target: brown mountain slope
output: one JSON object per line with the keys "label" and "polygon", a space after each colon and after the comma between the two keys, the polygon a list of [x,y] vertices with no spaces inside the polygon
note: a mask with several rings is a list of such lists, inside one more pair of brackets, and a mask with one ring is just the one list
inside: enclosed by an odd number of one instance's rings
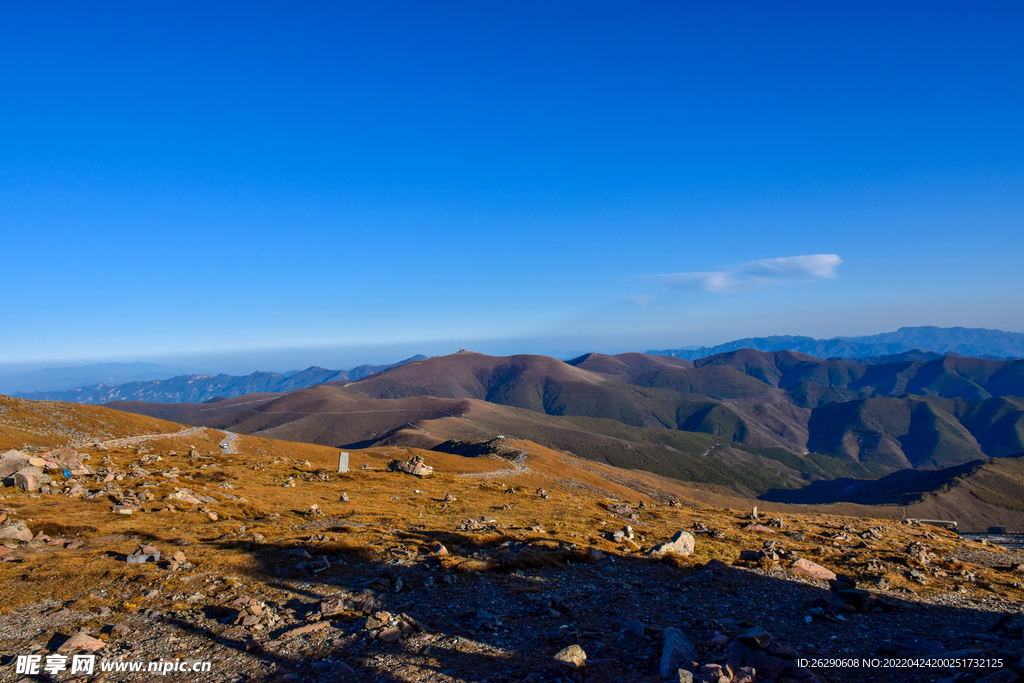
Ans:
{"label": "brown mountain slope", "polygon": [[589,353],[567,362],[568,364],[594,373],[612,376],[618,376],[667,368],[691,368],[696,367],[692,361],[678,358],[662,356],[655,356],[638,353],[627,353],[615,355],[607,355],[595,353]]}
{"label": "brown mountain slope", "polygon": [[45,401],[28,401],[0,395],[0,452],[20,448],[25,445],[35,446],[59,443],[83,443],[89,439],[110,439],[136,436],[142,434],[171,432],[183,429],[180,425],[139,414],[116,411],[97,406]]}
{"label": "brown mountain slope", "polygon": [[[904,468],[942,468],[982,457],[1011,453],[1024,432],[1024,410],[1017,399],[989,399],[985,405],[959,399],[901,397],[861,399],[805,408],[791,401],[791,393],[717,362],[731,362],[774,383],[803,367],[843,383],[851,377],[833,372],[835,364],[783,351],[772,354],[748,351],[726,354],[698,368],[636,353],[615,357],[592,354],[573,361],[576,365],[538,356],[492,357],[468,352],[410,363],[357,382],[332,383],[281,395],[256,395],[188,407],[121,403],[120,408],[176,419],[188,423],[344,447],[364,446],[409,435],[391,435],[412,422],[414,432],[431,432],[423,421],[461,415],[466,409],[461,400],[477,400],[533,412],[526,432],[523,418],[505,410],[489,427],[496,433],[511,432],[561,450],[579,450],[591,459],[717,485],[731,468],[715,474],[692,458],[709,451],[702,434],[712,436],[715,444],[769,457],[779,464],[773,469],[747,468],[733,483],[747,493],[800,485],[785,473],[801,471],[804,479],[842,476],[869,477]],[[655,429],[666,432],[658,436],[621,433],[626,428]],[[554,425],[540,416],[569,418],[571,423]],[[652,455],[653,442],[667,451]],[[432,441],[416,435],[417,444]]]}
{"label": "brown mountain slope", "polygon": [[[866,365],[835,359],[822,359],[788,351],[762,352],[747,348],[694,361],[698,369],[714,366],[727,367],[777,387],[789,388],[807,384],[797,391],[801,400],[835,400],[835,394],[826,390],[852,391],[865,397],[898,396],[904,394],[933,395],[942,397],[981,400],[997,396],[1024,396],[1024,361],[1003,361],[947,356],[928,361],[905,361]],[[820,403],[806,403],[809,407]]]}

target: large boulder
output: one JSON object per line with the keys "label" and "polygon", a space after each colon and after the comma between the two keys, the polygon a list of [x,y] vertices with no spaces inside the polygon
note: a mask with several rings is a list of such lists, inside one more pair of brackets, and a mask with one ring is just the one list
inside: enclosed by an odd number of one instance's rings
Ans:
{"label": "large boulder", "polygon": [[87,466],[83,464],[77,452],[72,447],[64,447],[45,454],[48,459],[57,467],[65,470],[73,476],[85,475],[89,475],[93,474],[92,470]]}
{"label": "large boulder", "polygon": [[43,482],[43,474],[40,468],[32,466],[20,468],[14,475],[14,485],[21,490],[28,492],[38,492]]}
{"label": "large boulder", "polygon": [[689,556],[694,552],[695,544],[695,537],[689,532],[684,530],[676,533],[669,542],[660,544],[654,547],[648,554],[655,557],[659,557],[669,554],[673,554],[683,556]]}
{"label": "large boulder", "polygon": [[0,455],[0,480],[5,480],[13,476],[16,472],[29,464],[30,455],[16,450],[10,450]]}

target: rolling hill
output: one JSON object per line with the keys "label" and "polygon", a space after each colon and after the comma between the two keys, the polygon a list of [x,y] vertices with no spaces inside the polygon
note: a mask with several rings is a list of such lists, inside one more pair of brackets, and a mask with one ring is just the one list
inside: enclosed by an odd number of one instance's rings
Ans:
{"label": "rolling hill", "polygon": [[[292,392],[251,394],[209,403],[114,402],[111,407],[189,424],[350,449],[387,445],[432,449],[447,441],[515,436],[623,469],[642,470],[750,497],[799,489],[815,482],[838,479],[871,480],[902,470],[938,470],[1024,451],[1024,399],[990,393],[1017,389],[1022,363],[949,357],[871,365],[819,359],[797,353],[743,350],[696,361],[639,354],[612,356],[590,353],[567,362],[541,356],[495,357],[467,352],[406,363],[356,381],[332,381]],[[904,393],[909,386],[921,394]]]}

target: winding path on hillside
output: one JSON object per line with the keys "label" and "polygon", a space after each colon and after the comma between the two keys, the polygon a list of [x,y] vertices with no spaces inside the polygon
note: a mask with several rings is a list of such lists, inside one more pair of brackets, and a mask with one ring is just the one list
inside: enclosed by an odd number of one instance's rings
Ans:
{"label": "winding path on hillside", "polygon": [[515,466],[515,469],[502,468],[504,469],[483,472],[463,473],[457,476],[472,478],[500,476],[506,476],[510,474],[520,474],[530,472],[529,468],[524,464],[529,452],[525,449],[519,451],[518,455],[511,461],[496,455],[490,455],[489,457],[502,460]]}
{"label": "winding path on hillside", "polygon": [[121,447],[155,439],[182,437],[208,429],[205,427],[193,427],[182,431],[171,433],[165,433],[141,435],[131,437],[127,437],[98,442],[102,445],[108,447]]}
{"label": "winding path on hillside", "polygon": [[223,454],[229,455],[231,454],[235,454],[234,447],[239,437],[237,433],[230,432],[225,430],[220,430],[227,436],[220,443],[219,445],[222,450]]}

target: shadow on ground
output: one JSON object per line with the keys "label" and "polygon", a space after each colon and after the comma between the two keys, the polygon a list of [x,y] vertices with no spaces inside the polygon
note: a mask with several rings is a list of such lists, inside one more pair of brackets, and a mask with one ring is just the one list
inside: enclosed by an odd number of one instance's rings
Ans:
{"label": "shadow on ground", "polygon": [[[1003,661],[1003,667],[1020,667],[1023,620],[1017,615],[973,607],[927,605],[910,595],[893,597],[862,590],[843,593],[796,581],[784,571],[752,571],[715,562],[705,565],[637,556],[601,557],[538,533],[515,535],[489,530],[435,533],[415,530],[390,532],[399,549],[383,555],[361,543],[359,531],[340,519],[312,529],[308,541],[279,545],[220,540],[221,549],[245,553],[249,561],[236,594],[259,601],[291,621],[259,631],[235,623],[245,600],[235,598],[162,617],[185,630],[261,660],[265,672],[259,680],[342,681],[569,681],[551,667],[553,654],[576,642],[587,652],[587,665],[576,674],[592,682],[659,681],[663,629],[677,627],[695,644],[700,665],[755,666],[762,681],[932,681],[959,674],[961,680],[973,680],[1001,668],[992,665],[924,668],[884,668],[885,659],[935,657]],[[744,646],[735,637],[758,625],[774,636],[765,650]],[[819,660],[856,661],[856,666],[824,666]],[[290,637],[288,632],[304,624],[319,629]],[[443,543],[450,555],[422,552]],[[323,615],[320,603],[333,600],[336,610]],[[628,630],[628,619],[638,619],[646,628]],[[401,636],[385,633],[397,624]]]}

